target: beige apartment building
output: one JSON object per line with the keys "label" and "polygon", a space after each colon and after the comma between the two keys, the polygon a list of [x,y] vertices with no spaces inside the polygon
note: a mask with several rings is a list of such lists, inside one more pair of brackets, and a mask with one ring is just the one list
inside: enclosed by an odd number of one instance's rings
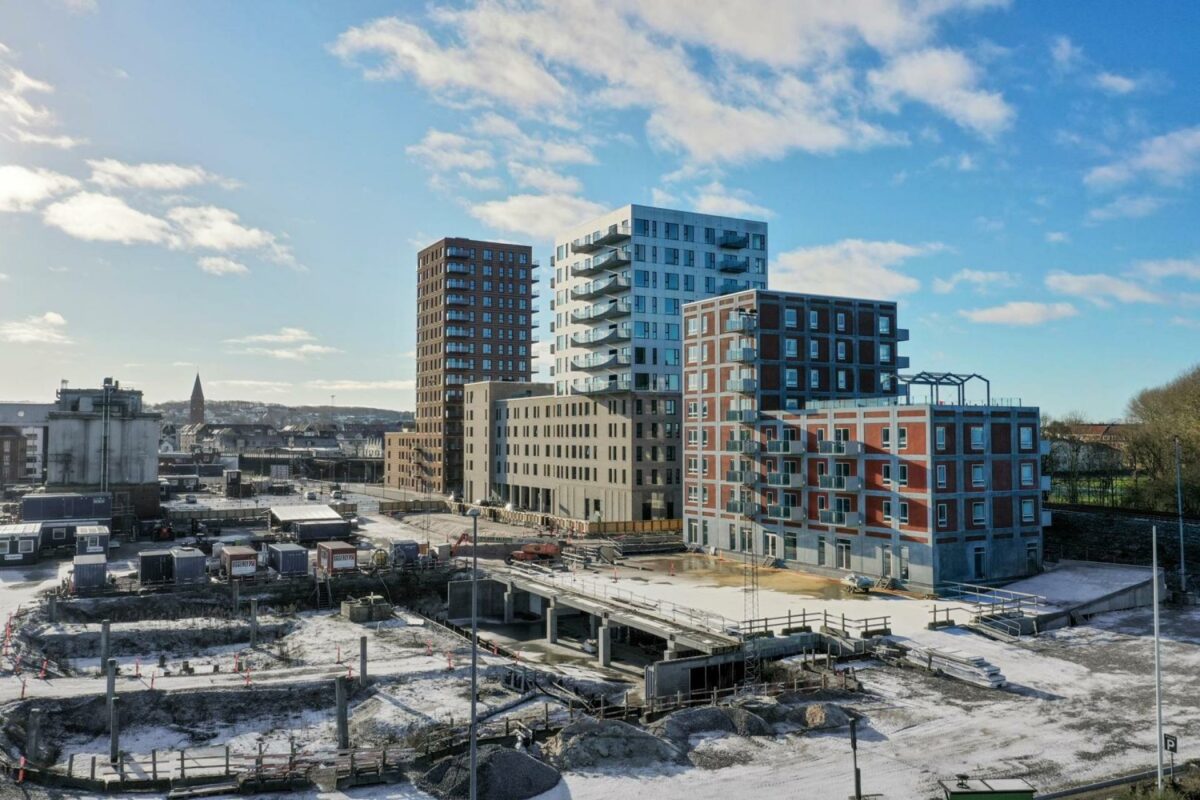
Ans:
{"label": "beige apartment building", "polygon": [[621,393],[600,397],[556,396],[551,383],[524,383],[478,382],[465,386],[464,500],[473,503],[487,501],[560,517],[602,522],[676,519],[681,515],[680,400],[678,393]]}
{"label": "beige apartment building", "polygon": [[527,382],[531,378],[536,267],[530,246],[447,237],[421,250],[418,255],[415,431],[385,435],[385,486],[444,495],[461,493],[463,485],[463,386],[474,381]]}

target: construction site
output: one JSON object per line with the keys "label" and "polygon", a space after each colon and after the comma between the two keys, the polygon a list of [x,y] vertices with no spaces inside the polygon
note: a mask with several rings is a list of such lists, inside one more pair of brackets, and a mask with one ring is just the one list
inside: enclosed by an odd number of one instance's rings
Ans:
{"label": "construction site", "polygon": [[[475,517],[442,502],[392,501],[348,491],[267,507],[250,500],[211,498],[166,508],[172,536],[116,537],[91,554],[100,532],[78,531],[74,558],[44,558],[0,568],[0,614],[5,622],[0,679],[0,763],[5,779],[52,792],[202,796],[267,792],[343,792],[348,796],[467,797],[473,594],[478,628],[478,724],[480,797],[608,798],[652,791],[664,797],[713,798],[771,790],[788,781],[813,787],[816,796],[940,797],[957,775],[1029,786],[1028,797],[1063,797],[1154,766],[1151,603],[1156,578],[1148,568],[1060,561],[1040,575],[1002,588],[956,584],[922,597],[860,580],[839,581],[683,549],[678,533],[565,536],[537,525]],[[1168,728],[1185,742],[1200,735],[1200,607],[1170,604],[1162,609],[1164,706]]]}

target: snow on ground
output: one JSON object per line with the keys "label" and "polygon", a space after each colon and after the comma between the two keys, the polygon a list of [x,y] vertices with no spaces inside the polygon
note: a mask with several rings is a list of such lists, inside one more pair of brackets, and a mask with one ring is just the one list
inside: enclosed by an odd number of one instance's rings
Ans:
{"label": "snow on ground", "polygon": [[1147,582],[1151,577],[1150,567],[1102,564],[1087,562],[1065,562],[1064,564],[1033,577],[1005,585],[1004,590],[1039,595],[1046,598],[1048,604],[1062,608],[1067,608],[1100,598],[1106,595]]}

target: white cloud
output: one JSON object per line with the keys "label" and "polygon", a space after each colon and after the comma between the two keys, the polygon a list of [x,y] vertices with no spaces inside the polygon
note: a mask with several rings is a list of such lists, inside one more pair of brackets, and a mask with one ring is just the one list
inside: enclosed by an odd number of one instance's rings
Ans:
{"label": "white cloud", "polygon": [[1055,67],[1062,71],[1070,71],[1080,64],[1083,59],[1083,49],[1077,46],[1066,36],[1057,36],[1052,40],[1050,50]]}
{"label": "white cloud", "polygon": [[497,191],[501,189],[503,185],[502,181],[496,176],[476,176],[468,172],[460,171],[457,176],[460,183],[467,188],[479,191]]}
{"label": "white cloud", "polygon": [[69,12],[76,14],[83,14],[94,13],[99,10],[98,0],[60,0]]}
{"label": "white cloud", "polygon": [[32,169],[16,165],[1,165],[0,170],[0,212],[25,212],[34,210],[41,202],[77,188],[80,182],[75,179],[46,169]]}
{"label": "white cloud", "polygon": [[992,287],[1006,287],[1014,285],[1017,281],[1017,277],[1012,273],[1004,271],[985,271],[969,269],[961,269],[948,278],[938,278],[933,281],[933,289],[936,293],[943,294],[952,292],[960,284],[972,284],[977,291],[983,292]]}
{"label": "white cloud", "polygon": [[1142,85],[1138,80],[1110,72],[1101,72],[1095,76],[1095,84],[1102,90],[1113,95],[1125,95],[1135,91]]}
{"label": "white cloud", "polygon": [[201,257],[198,262],[200,269],[206,273],[217,276],[236,275],[243,275],[249,272],[248,267],[231,259],[224,257]]}
{"label": "white cloud", "polygon": [[23,127],[53,125],[54,115],[48,107],[33,102],[28,96],[32,94],[48,94],[54,91],[53,85],[33,78],[17,68],[0,63],[0,114]]}
{"label": "white cloud", "polygon": [[248,227],[241,224],[237,213],[230,210],[213,206],[178,206],[167,211],[167,218],[177,225],[184,245],[196,248],[226,252],[234,250],[263,250],[267,256],[278,263],[301,269],[288,246],[280,242],[274,234],[257,228]]}
{"label": "white cloud", "polygon": [[224,340],[228,343],[233,344],[256,343],[294,343],[314,341],[316,337],[304,329],[293,327],[283,327],[277,332],[273,333],[252,335],[244,337]]}
{"label": "white cloud", "polygon": [[48,225],[58,228],[72,237],[87,241],[119,242],[129,244],[136,242],[171,245],[177,241],[169,223],[159,218],[133,209],[121,199],[108,195],[89,192],[80,192],[67,199],[47,206],[43,212],[43,221]]}
{"label": "white cloud", "polygon": [[959,311],[960,316],[977,323],[1010,325],[1017,326],[1032,326],[1077,315],[1077,310],[1071,303],[1056,303],[1050,304],[1025,301],[1014,301],[999,306]]}
{"label": "white cloud", "polygon": [[843,296],[890,299],[917,291],[920,287],[920,281],[894,268],[909,259],[942,251],[946,247],[938,242],[912,245],[891,241],[868,241],[851,239],[821,246],[797,249],[780,254],[770,268],[770,288],[774,290]]}
{"label": "white cloud", "polygon": [[1063,244],[1070,243],[1071,239],[1070,235],[1068,233],[1059,231],[1050,231],[1045,234],[1045,242],[1052,244]]}
{"label": "white cloud", "polygon": [[543,193],[552,194],[576,194],[582,191],[582,183],[578,178],[562,174],[543,167],[531,166],[515,161],[508,163],[509,171],[520,186]]}
{"label": "white cloud", "polygon": [[406,147],[406,154],[437,170],[457,169],[475,171],[492,168],[494,159],[487,149],[479,143],[459,134],[430,129],[420,143]]}
{"label": "white cloud", "polygon": [[1155,282],[1165,278],[1178,277],[1200,281],[1200,259],[1165,259],[1142,261],[1134,265],[1131,275],[1139,276]]}
{"label": "white cloud", "polygon": [[110,158],[86,161],[92,169],[91,182],[107,189],[132,188],[154,190],[171,190],[176,191],[192,186],[213,183],[232,188],[238,184],[195,165],[189,166],[170,163],[149,163],[129,164]]}
{"label": "white cloud", "polygon": [[1150,195],[1121,195],[1106,205],[1088,210],[1088,219],[1093,222],[1100,222],[1128,218],[1141,218],[1152,215],[1165,205],[1165,201],[1161,198]]}
{"label": "white cloud", "polygon": [[66,321],[63,316],[55,312],[47,312],[41,315],[31,316],[19,321],[0,322],[0,340],[15,344],[34,344],[67,345],[72,344],[72,340],[65,333]]}
{"label": "white cloud", "polygon": [[242,389],[272,393],[284,393],[292,388],[292,383],[286,382],[246,379],[229,379],[227,380],[209,380],[204,383],[215,387],[226,387],[236,389]]}
{"label": "white cloud", "polygon": [[299,361],[307,360],[312,357],[341,352],[337,348],[315,344],[304,344],[296,347],[284,348],[270,348],[254,347],[246,348],[240,352],[247,355],[259,355],[280,360]]}
{"label": "white cloud", "polygon": [[705,186],[701,187],[693,198],[693,207],[700,213],[741,217],[769,218],[775,216],[771,210],[763,206],[751,202],[749,191],[734,189],[727,189],[722,183],[715,181]]}
{"label": "white cloud", "polygon": [[947,155],[942,156],[934,160],[933,165],[945,169],[953,169],[962,172],[970,172],[978,169],[978,164],[974,157],[968,153],[961,153],[956,156]]}
{"label": "white cloud", "polygon": [[1195,319],[1179,316],[1171,317],[1171,324],[1176,326],[1189,328],[1191,329],[1200,330],[1200,319]]}
{"label": "white cloud", "polygon": [[63,134],[58,135],[38,133],[15,127],[11,130],[18,142],[29,144],[44,145],[64,150],[73,148],[87,143],[88,139],[73,137]]}
{"label": "white cloud", "polygon": [[876,93],[876,99],[883,107],[896,110],[898,96],[927,104],[963,127],[988,138],[996,136],[1011,125],[1015,112],[998,92],[990,92],[977,88],[982,76],[978,67],[959,51],[947,48],[932,48],[903,54],[868,74],[868,78]]}
{"label": "white cloud", "polygon": [[549,240],[558,232],[582,221],[597,216],[606,210],[604,206],[576,196],[553,194],[516,194],[501,200],[492,200],[471,206],[468,211],[472,216],[493,228],[518,233]]}
{"label": "white cloud", "polygon": [[1084,177],[1085,184],[1093,188],[1107,188],[1128,183],[1140,178],[1146,178],[1164,185],[1180,185],[1185,179],[1200,169],[1200,124],[1146,139],[1140,142],[1131,154],[1108,164],[1091,169]]}
{"label": "white cloud", "polygon": [[[302,328],[284,327],[273,333],[259,334],[224,340],[226,344],[239,345],[253,345],[234,352],[247,355],[260,355],[280,360],[302,361],[311,357],[340,352],[337,348],[318,344],[314,335]],[[259,345],[288,345],[277,347],[265,347]]]}
{"label": "white cloud", "polygon": [[1056,271],[1046,276],[1045,283],[1047,288],[1059,293],[1084,298],[1099,307],[1109,307],[1111,299],[1123,303],[1160,303],[1165,301],[1162,297],[1131,281],[1105,274],[1078,274]]}
{"label": "white cloud", "polygon": [[307,383],[309,388],[333,392],[373,391],[386,390],[409,391],[415,388],[415,380],[410,379],[400,380],[314,380]]}

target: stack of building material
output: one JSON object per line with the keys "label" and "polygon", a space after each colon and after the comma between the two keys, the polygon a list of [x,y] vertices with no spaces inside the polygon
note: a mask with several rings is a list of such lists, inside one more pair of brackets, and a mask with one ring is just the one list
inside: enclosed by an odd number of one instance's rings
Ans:
{"label": "stack of building material", "polygon": [[981,657],[975,656],[955,650],[913,647],[905,654],[908,661],[937,673],[943,674],[985,688],[1002,688],[1006,683],[1006,678],[997,667]]}

